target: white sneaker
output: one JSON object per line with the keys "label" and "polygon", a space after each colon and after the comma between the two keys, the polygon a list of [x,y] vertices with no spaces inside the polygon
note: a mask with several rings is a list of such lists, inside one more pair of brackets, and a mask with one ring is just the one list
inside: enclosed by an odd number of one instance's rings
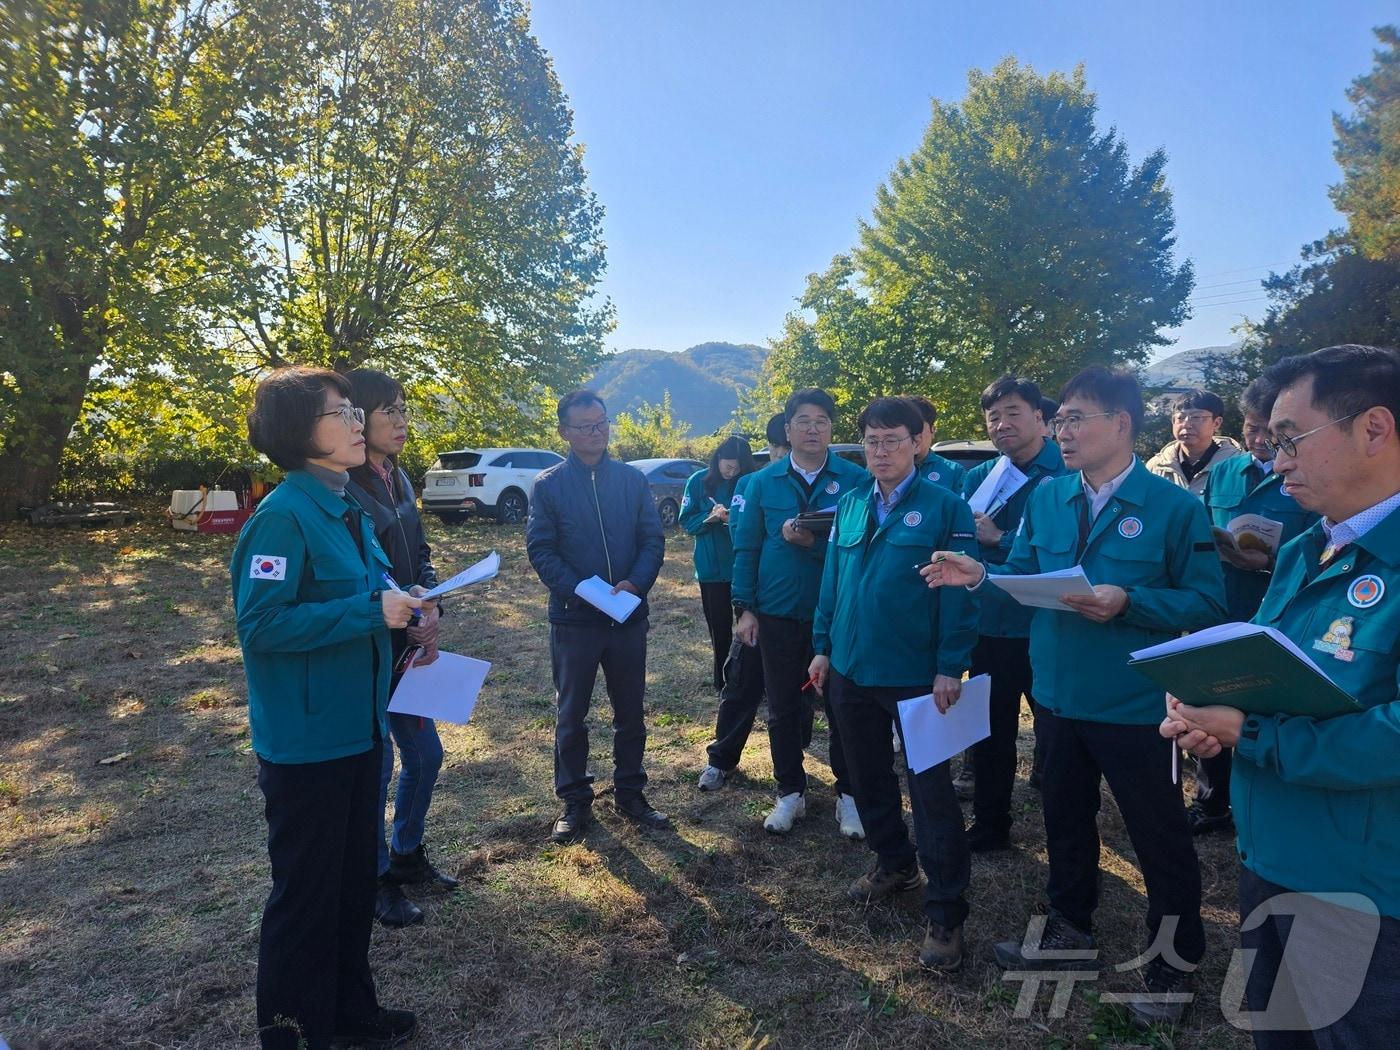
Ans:
{"label": "white sneaker", "polygon": [[804,816],[806,811],[806,801],[803,793],[791,793],[778,798],[776,805],[764,821],[764,829],[773,834],[785,834],[791,831],[796,821]]}
{"label": "white sneaker", "polygon": [[836,802],[835,817],[842,835],[853,840],[862,840],[866,837],[854,798],[850,795],[840,794]]}
{"label": "white sneaker", "polygon": [[699,776],[698,783],[698,789],[703,792],[715,791],[722,787],[726,779],[726,772],[711,765],[707,765]]}

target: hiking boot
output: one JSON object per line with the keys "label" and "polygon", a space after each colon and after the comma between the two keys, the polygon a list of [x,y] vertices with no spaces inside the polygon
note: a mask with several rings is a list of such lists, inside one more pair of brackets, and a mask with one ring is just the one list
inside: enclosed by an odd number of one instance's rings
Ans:
{"label": "hiking boot", "polygon": [[863,840],[866,836],[853,795],[839,794],[836,804],[835,816],[841,835],[853,840]]}
{"label": "hiking boot", "polygon": [[1223,813],[1217,814],[1210,813],[1197,803],[1186,807],[1186,814],[1193,836],[1198,836],[1212,833],[1218,831],[1228,831],[1233,829],[1233,815],[1228,809]]}
{"label": "hiking boot", "polygon": [[567,844],[580,840],[592,822],[592,802],[568,802],[561,816],[554,823],[550,837],[551,841],[558,844]]}
{"label": "hiking boot", "polygon": [[774,808],[764,820],[764,829],[773,834],[785,834],[791,831],[796,821],[805,816],[806,804],[804,795],[798,791],[779,797]]}
{"label": "hiking boot", "polygon": [[972,763],[970,757],[965,757],[959,772],[952,782],[957,799],[964,802],[973,800],[975,793],[975,781]]}
{"label": "hiking boot", "polygon": [[1062,917],[1051,914],[1041,935],[1039,945],[1027,945],[1019,941],[1000,942],[994,946],[994,956],[998,965],[1007,970],[1096,970],[1100,968],[1095,940],[1092,936],[1079,930]]}
{"label": "hiking boot", "polygon": [[1006,851],[1012,848],[1009,832],[981,822],[974,822],[966,831],[966,838],[970,852],[979,853]]}
{"label": "hiking boot", "polygon": [[948,929],[930,920],[919,956],[920,965],[927,969],[942,972],[949,972],[958,969],[962,962],[964,949],[963,926]]}
{"label": "hiking boot", "polygon": [[1159,1024],[1175,1025],[1180,1022],[1193,997],[1193,971],[1184,971],[1176,968],[1160,958],[1154,958],[1147,965],[1143,978],[1145,991],[1126,1000],[1127,1010],[1135,1023],[1144,1027]]}
{"label": "hiking boot", "polygon": [[624,798],[616,798],[614,804],[617,811],[641,827],[651,830],[668,830],[672,825],[666,815],[656,810],[650,805],[642,794],[638,794]]}
{"label": "hiking boot", "polygon": [[361,1047],[371,1050],[383,1050],[406,1043],[416,1032],[416,1015],[410,1011],[391,1009],[381,1007],[375,1016],[367,1020],[356,1022],[337,1022],[331,1046],[340,1048]]}
{"label": "hiking boot", "polygon": [[873,904],[899,893],[917,890],[923,883],[917,862],[912,862],[906,867],[897,871],[887,871],[878,861],[870,872],[855,879],[849,886],[846,892],[848,897],[854,902],[862,904]]}
{"label": "hiking boot", "polygon": [[376,918],[382,925],[392,928],[403,928],[425,922],[425,915],[404,893],[392,876],[386,874],[379,876],[376,894],[375,911]]}
{"label": "hiking boot", "polygon": [[457,879],[438,870],[429,859],[424,845],[420,843],[414,850],[406,854],[401,854],[391,849],[390,856],[389,874],[399,885],[412,884],[425,884],[448,891],[457,889],[460,883]]}
{"label": "hiking boot", "polygon": [[708,792],[719,790],[725,783],[727,775],[725,771],[711,765],[707,765],[699,776],[697,786],[699,791]]}

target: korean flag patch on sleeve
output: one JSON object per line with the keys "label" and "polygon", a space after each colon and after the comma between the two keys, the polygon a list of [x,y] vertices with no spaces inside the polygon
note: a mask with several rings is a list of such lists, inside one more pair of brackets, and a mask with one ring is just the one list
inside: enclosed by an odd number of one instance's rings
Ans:
{"label": "korean flag patch on sleeve", "polygon": [[286,573],[286,558],[282,556],[271,556],[256,554],[251,557],[249,579],[256,579],[284,581]]}

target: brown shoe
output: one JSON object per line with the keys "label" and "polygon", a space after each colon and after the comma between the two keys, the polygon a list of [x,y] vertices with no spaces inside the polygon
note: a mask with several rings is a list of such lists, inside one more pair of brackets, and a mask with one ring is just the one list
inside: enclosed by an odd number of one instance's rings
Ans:
{"label": "brown shoe", "polygon": [[892,872],[885,870],[878,862],[872,871],[854,880],[847,889],[847,896],[854,902],[864,904],[875,903],[899,893],[918,889],[923,884],[917,861],[902,870]]}
{"label": "brown shoe", "polygon": [[950,972],[959,968],[963,960],[964,946],[963,928],[959,926],[948,930],[936,923],[929,922],[926,935],[919,956],[919,961],[922,966],[928,969],[941,972]]}

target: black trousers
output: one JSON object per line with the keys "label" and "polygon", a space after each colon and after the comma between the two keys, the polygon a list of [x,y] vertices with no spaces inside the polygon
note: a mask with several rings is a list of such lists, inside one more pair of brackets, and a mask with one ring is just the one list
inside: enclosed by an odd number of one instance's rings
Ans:
{"label": "black trousers", "polygon": [[1346,1050],[1394,1045],[1400,1028],[1400,918],[1370,915],[1310,896],[1281,900],[1279,912],[1254,914],[1258,908],[1291,891],[1241,867],[1239,882],[1242,949],[1252,953],[1244,989],[1257,1050]]}
{"label": "black trousers", "polygon": [[614,626],[605,623],[584,625],[553,623],[550,630],[552,665],[557,707],[554,761],[555,792],[566,803],[593,800],[592,777],[588,772],[589,739],[586,721],[599,667],[603,672],[613,712],[614,787],[617,798],[624,799],[641,794],[648,780],[643,765],[646,737],[643,704],[645,684],[648,621],[643,619]]}
{"label": "black trousers", "polygon": [[[759,614],[759,642],[768,706],[768,727],[771,753],[779,795],[805,792],[807,780],[803,763],[803,753],[811,735],[810,713],[804,712],[810,692],[802,687],[809,677],[809,668],[813,655],[811,622]],[[829,759],[838,794],[851,794],[847,765],[837,722],[832,713],[829,692],[825,708],[830,729]]]}
{"label": "black trousers", "polygon": [[1201,914],[1201,882],[1199,866],[1179,786],[1171,782],[1171,744],[1160,737],[1156,726],[1130,726],[1063,718],[1042,707],[1040,724],[1045,756],[1042,777],[1042,800],[1049,858],[1048,898],[1052,909],[1082,931],[1091,932],[1099,885],[1100,840],[1096,821],[1100,806],[1100,780],[1106,779],[1116,801],[1144,877],[1148,899],[1148,944],[1153,944],[1165,917],[1175,917],[1174,949],[1181,960],[1193,965],[1204,956],[1205,940]]}
{"label": "black trousers", "polygon": [[1194,801],[1203,811],[1212,816],[1224,815],[1230,811],[1230,784],[1233,748],[1222,748],[1219,754],[1211,758],[1198,758]]}
{"label": "black trousers", "polygon": [[[716,718],[715,740],[707,747],[708,764],[727,772],[736,769],[750,734],[757,710],[764,697],[764,682],[761,655],[757,647],[746,646],[736,638],[732,638],[723,671],[723,686]],[[810,740],[810,718],[807,739]]]}
{"label": "black trousers", "polygon": [[720,690],[724,684],[724,668],[730,652],[734,619],[731,598],[731,584],[727,582],[700,582],[700,589],[703,611],[712,646],[713,666],[712,680],[715,689]]}
{"label": "black trousers", "polygon": [[902,732],[898,718],[898,701],[927,693],[927,684],[898,687],[859,686],[833,670],[828,678],[828,692],[848,761],[853,793],[869,845],[886,871],[905,870],[917,858],[927,877],[923,906],[928,919],[950,929],[962,925],[969,911],[964,895],[969,883],[971,862],[962,812],[953,787],[947,761],[917,774],[907,773],[917,848],[912,844],[903,818],[899,781],[893,770],[892,728]]}
{"label": "black trousers", "polygon": [[[1017,745],[1021,697],[1025,697],[1034,715],[1039,711],[1032,694],[1032,676],[1028,639],[982,636],[972,651],[971,675],[989,674],[991,679],[990,702],[990,736],[972,747],[972,757],[975,782],[973,809],[974,822],[1008,832],[1012,824],[1011,807],[1017,760]],[[1037,718],[1037,759],[1041,753]]]}
{"label": "black trousers", "polygon": [[379,785],[383,743],[377,741],[370,751],[344,758],[305,764],[259,762],[258,782],[264,796],[272,886],[262,917],[256,992],[258,1024],[263,1048],[327,1048],[338,1025],[371,1019],[379,1010],[368,958],[376,892]]}

